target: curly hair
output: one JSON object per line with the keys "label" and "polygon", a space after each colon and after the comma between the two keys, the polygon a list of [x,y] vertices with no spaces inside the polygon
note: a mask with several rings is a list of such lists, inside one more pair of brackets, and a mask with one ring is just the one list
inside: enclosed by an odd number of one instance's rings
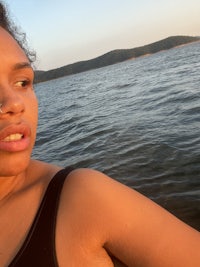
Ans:
{"label": "curly hair", "polygon": [[26,36],[27,35],[19,30],[19,29],[12,21],[9,17],[8,11],[5,5],[1,2],[0,3],[0,27],[1,27],[9,33],[15,40],[18,44],[24,51],[30,62],[32,63],[34,62],[36,58],[36,54],[34,51],[30,50],[27,44]]}

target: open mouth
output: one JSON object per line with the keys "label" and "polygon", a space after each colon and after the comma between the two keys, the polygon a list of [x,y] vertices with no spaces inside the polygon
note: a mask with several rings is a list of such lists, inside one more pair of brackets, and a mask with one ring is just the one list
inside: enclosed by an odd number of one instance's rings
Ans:
{"label": "open mouth", "polygon": [[23,139],[24,135],[20,133],[14,133],[16,134],[11,134],[2,140],[5,142],[18,141],[22,139]]}
{"label": "open mouth", "polygon": [[17,152],[21,151],[26,150],[29,148],[31,141],[31,131],[30,127],[26,124],[25,123],[22,123],[18,124],[12,124],[7,127],[3,128],[0,132],[0,151],[13,152]]}

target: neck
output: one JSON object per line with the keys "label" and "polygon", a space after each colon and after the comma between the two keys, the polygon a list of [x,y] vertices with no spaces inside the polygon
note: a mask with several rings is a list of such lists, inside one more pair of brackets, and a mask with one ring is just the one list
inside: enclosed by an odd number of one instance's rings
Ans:
{"label": "neck", "polygon": [[13,194],[18,191],[22,188],[25,180],[25,173],[14,176],[8,177],[0,177],[0,203],[2,203]]}

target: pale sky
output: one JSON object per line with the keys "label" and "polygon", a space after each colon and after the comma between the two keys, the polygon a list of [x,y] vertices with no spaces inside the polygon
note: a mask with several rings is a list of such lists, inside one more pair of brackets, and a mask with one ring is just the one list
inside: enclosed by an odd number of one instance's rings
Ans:
{"label": "pale sky", "polygon": [[14,20],[27,34],[29,44],[37,53],[37,60],[36,65],[38,69],[47,70],[70,64],[78,61],[87,60],[101,55],[115,49],[121,49],[132,48],[150,43],[174,35],[181,35],[200,36],[200,0],[4,0],[8,5],[11,14]]}

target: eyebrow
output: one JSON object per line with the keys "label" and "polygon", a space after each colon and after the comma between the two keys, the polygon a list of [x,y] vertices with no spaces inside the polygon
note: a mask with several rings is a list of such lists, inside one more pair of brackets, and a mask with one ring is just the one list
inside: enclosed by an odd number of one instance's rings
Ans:
{"label": "eyebrow", "polygon": [[25,69],[23,68],[28,68],[32,69],[32,67],[30,63],[28,62],[22,62],[15,64],[12,69],[15,71],[16,70]]}

